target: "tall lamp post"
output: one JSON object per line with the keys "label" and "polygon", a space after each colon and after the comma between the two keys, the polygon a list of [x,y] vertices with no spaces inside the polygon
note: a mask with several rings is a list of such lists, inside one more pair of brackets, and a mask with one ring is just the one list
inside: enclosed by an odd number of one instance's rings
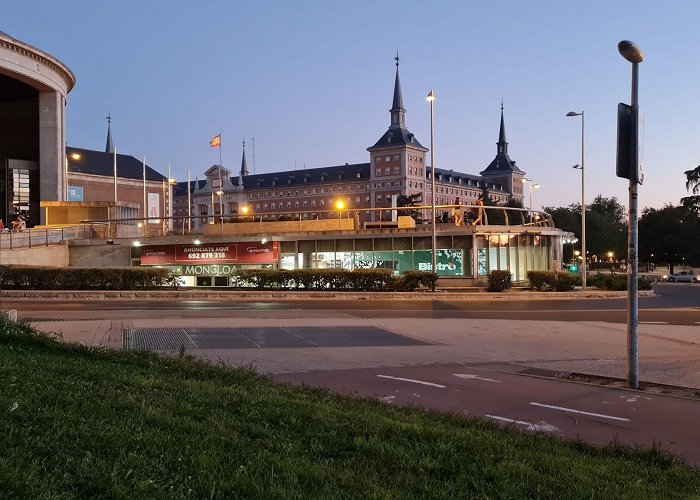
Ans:
{"label": "tall lamp post", "polygon": [[[529,203],[528,210],[532,212],[532,200],[533,188],[535,189],[539,189],[541,184],[537,183],[533,183],[532,179],[525,178],[521,178],[522,184],[529,183]],[[532,213],[530,216],[532,220]]]}
{"label": "tall lamp post", "polygon": [[581,244],[583,260],[582,277],[582,289],[585,290],[587,282],[586,237],[585,215],[586,211],[585,196],[585,190],[584,173],[585,169],[584,165],[584,110],[579,113],[571,111],[565,115],[568,117],[581,116],[581,164],[573,167],[580,169],[581,173]]}
{"label": "tall lamp post", "polygon": [[628,240],[628,303],[627,320],[628,334],[627,338],[628,360],[628,371],[627,378],[628,388],[638,389],[638,345],[637,341],[638,313],[638,177],[639,162],[638,157],[638,66],[644,59],[643,53],[632,41],[619,41],[618,48],[619,52],[628,62],[632,63],[631,102],[632,117],[631,130],[632,145],[629,163],[629,212],[628,219],[629,223]]}
{"label": "tall lamp post", "polygon": [[431,267],[431,271],[437,274],[436,261],[436,206],[435,176],[434,153],[434,108],[435,94],[432,89],[427,95],[427,99],[430,104],[431,141],[430,153],[431,161],[431,190],[432,222],[432,244]]}

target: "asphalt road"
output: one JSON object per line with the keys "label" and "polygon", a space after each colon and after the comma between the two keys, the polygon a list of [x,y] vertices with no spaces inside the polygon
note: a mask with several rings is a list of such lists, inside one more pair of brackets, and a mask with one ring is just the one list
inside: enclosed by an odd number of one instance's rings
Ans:
{"label": "asphalt road", "polygon": [[688,399],[575,383],[454,364],[325,371],[275,375],[276,380],[326,388],[348,396],[375,398],[387,404],[417,406],[483,418],[522,430],[584,441],[600,445],[617,442],[650,448],[654,446],[681,456],[692,465],[700,466],[700,434],[694,432],[700,412],[700,400]]}
{"label": "asphalt road", "polygon": [[[375,300],[309,299],[299,300],[281,299],[277,300],[241,299],[234,302],[215,299],[171,301],[154,300],[122,301],[66,300],[52,299],[32,302],[3,298],[2,309],[17,309],[20,318],[29,319],[78,319],[87,315],[94,319],[146,318],[166,313],[171,317],[241,317],[256,314],[283,317],[285,313],[325,314],[329,311],[359,318],[437,318],[504,319],[560,321],[585,321],[593,319],[613,323],[626,323],[627,302],[625,298],[611,299],[569,299],[467,300]],[[700,324],[700,285],[659,283],[655,287],[656,296],[639,298],[639,323],[652,323],[682,325]]]}

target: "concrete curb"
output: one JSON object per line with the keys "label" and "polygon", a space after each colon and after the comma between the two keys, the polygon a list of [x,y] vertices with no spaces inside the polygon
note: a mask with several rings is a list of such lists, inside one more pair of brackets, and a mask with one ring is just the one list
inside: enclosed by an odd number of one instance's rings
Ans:
{"label": "concrete curb", "polygon": [[[56,291],[26,290],[8,290],[0,292],[0,298],[35,300],[39,299],[48,300],[87,299],[100,300],[133,300],[137,299],[158,300],[208,300],[212,299],[225,300],[257,299],[294,300],[320,299],[339,300],[379,300],[383,299],[402,300],[462,300],[466,301],[556,299],[601,299],[622,298],[627,296],[627,291],[604,291],[594,290],[563,292],[538,292],[515,290],[501,293],[445,291],[395,292],[325,292],[315,291],[311,292],[295,291],[223,291],[201,290],[143,291]],[[655,291],[639,291],[639,297],[653,296]]]}

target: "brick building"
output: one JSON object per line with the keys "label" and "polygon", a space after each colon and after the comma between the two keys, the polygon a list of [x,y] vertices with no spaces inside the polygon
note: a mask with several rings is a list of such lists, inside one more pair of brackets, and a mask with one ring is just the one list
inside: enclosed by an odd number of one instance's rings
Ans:
{"label": "brick building", "polygon": [[[369,163],[345,164],[318,168],[249,175],[244,144],[240,170],[236,176],[231,176],[231,171],[220,165],[214,165],[204,172],[204,179],[178,183],[173,194],[174,216],[195,216],[194,228],[221,218],[227,220],[247,212],[271,217],[286,216],[309,218],[335,217],[331,212],[338,201],[342,201],[346,210],[358,210],[361,219],[366,221],[378,215],[374,212],[361,210],[393,207],[399,195],[422,194],[424,205],[430,205],[432,168],[425,163],[427,150],[406,127],[399,72],[399,61],[397,56],[393,98],[388,129],[373,146],[368,148]],[[508,154],[502,105],[497,157],[478,175],[468,174],[435,168],[436,205],[451,205],[458,198],[462,204],[474,204],[485,191],[493,202],[503,205],[512,199],[523,202],[522,180],[525,176]],[[191,208],[188,212],[188,185]]]}

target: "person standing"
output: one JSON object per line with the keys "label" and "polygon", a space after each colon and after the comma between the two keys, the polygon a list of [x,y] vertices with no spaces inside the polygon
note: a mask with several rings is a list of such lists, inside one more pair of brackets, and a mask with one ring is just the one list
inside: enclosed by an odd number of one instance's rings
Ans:
{"label": "person standing", "polygon": [[455,226],[461,226],[463,223],[463,209],[459,197],[457,197],[454,203],[455,207],[453,207],[452,211],[452,215],[454,219]]}
{"label": "person standing", "polygon": [[475,209],[477,213],[476,214],[477,216],[473,223],[475,225],[479,224],[483,224],[483,220],[484,210],[483,208],[484,204],[483,200],[480,198],[476,201],[477,208]]}

